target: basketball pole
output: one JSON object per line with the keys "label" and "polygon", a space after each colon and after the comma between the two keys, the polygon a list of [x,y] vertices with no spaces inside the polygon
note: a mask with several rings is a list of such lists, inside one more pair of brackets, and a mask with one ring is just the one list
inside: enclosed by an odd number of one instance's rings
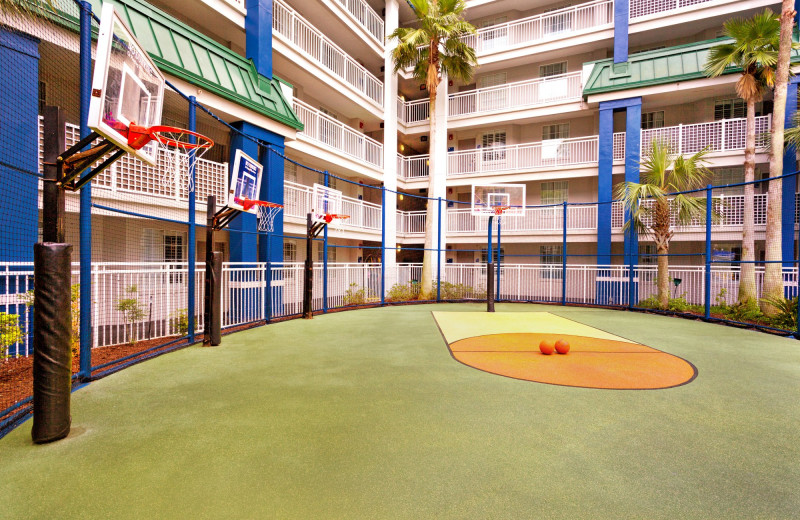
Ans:
{"label": "basketball pole", "polygon": [[216,207],[216,196],[209,195],[207,201],[206,250],[206,270],[204,287],[205,291],[204,298],[205,307],[204,312],[204,333],[203,346],[218,346],[221,342],[221,253],[214,252],[214,238]]}
{"label": "basketball pole", "polygon": [[494,289],[494,269],[492,245],[492,223],[495,215],[490,215],[488,221],[488,236],[487,259],[487,312],[495,312]]}
{"label": "basketball pole", "polygon": [[313,266],[312,253],[313,251],[312,214],[308,212],[307,217],[306,257],[304,268],[304,287],[303,310],[303,318],[308,319],[313,319],[312,305],[313,287]]}

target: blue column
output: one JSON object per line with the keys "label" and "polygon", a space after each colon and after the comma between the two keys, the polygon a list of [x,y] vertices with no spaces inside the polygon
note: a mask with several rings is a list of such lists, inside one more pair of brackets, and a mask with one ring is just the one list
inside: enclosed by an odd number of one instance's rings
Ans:
{"label": "blue column", "polygon": [[0,212],[9,222],[0,227],[0,261],[7,262],[17,261],[33,262],[33,244],[38,241],[38,127],[38,102],[39,40],[19,33],[9,32],[0,28],[0,69],[14,73],[3,75],[0,81],[0,112],[0,174],[8,191],[0,197]]}
{"label": "blue column", "polygon": [[[625,160],[625,182],[639,182],[640,141],[641,121],[641,98],[632,98],[627,100],[626,115]],[[638,236],[632,225],[625,237],[625,256],[628,263],[637,263],[638,251]],[[625,222],[630,221],[630,212],[626,211],[625,218]]]}
{"label": "blue column", "polygon": [[[252,60],[258,73],[269,79],[272,79],[272,28],[273,4],[272,0],[246,0],[246,9],[247,13],[245,22],[246,40],[246,57]],[[265,82],[261,87],[269,90],[270,86]]]}
{"label": "blue column", "polygon": [[[80,370],[79,375],[82,380],[88,380],[91,376],[92,316],[91,259],[92,261],[91,212],[92,206],[91,183],[87,183],[80,191],[80,215],[79,219],[80,261]],[[81,3],[80,24],[80,138],[87,137],[91,132],[88,126],[88,116],[91,92],[91,74],[92,70],[91,45],[91,4],[85,1]]]}
{"label": "blue column", "polygon": [[[783,178],[782,188],[783,192],[782,203],[782,258],[784,267],[792,267],[794,263],[794,248],[796,201],[797,176]],[[798,85],[800,78],[792,77],[787,89],[785,129],[791,128],[797,108],[798,96]],[[797,171],[796,148],[790,145],[785,151],[783,163],[783,173],[787,174]]]}
{"label": "blue column", "polygon": [[611,265],[611,243],[612,207],[610,203],[613,196],[613,184],[612,180],[613,168],[613,107],[609,107],[607,103],[600,103],[599,124],[599,138],[598,189],[597,228],[597,265]]}
{"label": "blue column", "polygon": [[628,40],[629,18],[629,0],[614,0],[614,63],[624,63],[628,61]]}

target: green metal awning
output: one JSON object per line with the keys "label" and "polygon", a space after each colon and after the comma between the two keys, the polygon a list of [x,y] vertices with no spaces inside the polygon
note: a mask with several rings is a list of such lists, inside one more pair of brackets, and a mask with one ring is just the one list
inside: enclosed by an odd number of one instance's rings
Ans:
{"label": "green metal awning", "polygon": [[[725,37],[629,55],[628,63],[614,64],[613,58],[586,63],[594,65],[583,91],[584,98],[596,94],[628,90],[644,87],[707,78],[704,67],[711,48],[733,40]],[[741,73],[741,68],[731,67],[725,74]],[[793,51],[792,62],[800,62],[800,53]]]}

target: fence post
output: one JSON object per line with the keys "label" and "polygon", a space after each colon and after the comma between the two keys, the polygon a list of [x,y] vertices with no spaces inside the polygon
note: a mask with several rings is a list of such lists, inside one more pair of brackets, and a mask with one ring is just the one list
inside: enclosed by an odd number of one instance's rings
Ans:
{"label": "fence post", "polygon": [[498,301],[500,300],[500,296],[501,260],[501,230],[502,216],[499,216],[497,222],[497,237],[496,258],[497,270],[495,279],[496,295],[495,300]]}
{"label": "fence post", "polygon": [[487,256],[486,274],[487,312],[494,312],[494,272],[492,246],[492,228],[493,216],[491,213],[488,218],[488,233]]}
{"label": "fence post", "polygon": [[567,270],[566,272],[567,258],[567,210],[568,208],[566,200],[562,204],[563,215],[562,218],[562,300],[561,305],[566,306],[566,278]]}
{"label": "fence post", "polygon": [[[322,299],[323,313],[328,313],[328,227],[326,224],[323,229],[323,287],[322,289],[323,295]],[[323,172],[324,174],[324,185],[329,188],[330,185],[330,175],[327,170]],[[312,205],[317,203],[312,200]]]}
{"label": "fence post", "polygon": [[[80,247],[79,255],[80,263],[80,364],[79,379],[88,380],[91,374],[92,323],[91,258],[92,260],[91,219],[92,204],[91,193],[91,182],[81,188],[80,196],[79,237]],[[88,126],[88,115],[91,91],[92,52],[91,25],[92,21],[91,12],[91,4],[87,1],[82,1],[80,12],[80,130],[81,139],[87,137],[90,133]]]}
{"label": "fence post", "polygon": [[271,261],[269,260],[270,256],[267,256],[265,280],[266,287],[265,304],[265,319],[266,323],[270,323],[271,319],[272,309],[272,294],[271,290],[272,286],[271,282],[272,274],[272,270]]}
{"label": "fence post", "polygon": [[[195,150],[189,150],[189,172],[188,209],[189,213],[188,228],[188,300],[187,304],[188,338],[189,343],[194,343],[195,339],[196,303],[195,287],[196,271],[196,198],[195,192],[196,184],[196,167]],[[196,132],[196,96],[189,96],[188,129]],[[196,143],[196,137],[190,135],[190,143]]]}
{"label": "fence post", "polygon": [[706,229],[705,252],[704,294],[705,308],[705,319],[710,320],[711,294],[711,237],[712,215],[713,203],[712,196],[713,192],[710,183],[706,189]]}
{"label": "fence post", "polygon": [[380,288],[381,294],[380,296],[381,306],[385,305],[385,266],[386,246],[386,232],[385,228],[386,224],[386,189],[384,185],[381,188],[381,284]]}
{"label": "fence post", "polygon": [[441,301],[441,254],[442,238],[441,234],[442,230],[442,198],[438,196],[438,208],[437,231],[437,301]]}

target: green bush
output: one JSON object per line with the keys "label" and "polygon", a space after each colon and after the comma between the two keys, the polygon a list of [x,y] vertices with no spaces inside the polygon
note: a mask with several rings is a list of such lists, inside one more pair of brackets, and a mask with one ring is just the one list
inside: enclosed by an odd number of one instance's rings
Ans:
{"label": "green bush", "polygon": [[352,305],[358,305],[366,303],[367,299],[367,292],[365,288],[359,286],[356,282],[351,283],[344,296],[343,303],[345,306]]}
{"label": "green bush", "polygon": [[130,297],[118,299],[116,309],[123,313],[124,318],[131,326],[131,335],[129,339],[131,344],[135,345],[138,339],[136,324],[145,318],[146,314],[144,309],[136,297],[138,293],[137,285],[133,285],[126,288],[125,292]]}
{"label": "green bush", "polygon": [[19,323],[19,315],[0,312],[0,359],[5,359],[9,357],[8,352],[8,347],[23,340],[23,335]]}
{"label": "green bush", "polygon": [[798,298],[787,299],[783,297],[777,298],[762,298],[763,301],[776,308],[778,312],[775,316],[768,318],[770,325],[776,328],[787,330],[797,330],[797,324]]}
{"label": "green bush", "polygon": [[[78,355],[80,343],[80,284],[73,284],[71,287],[71,311],[72,315],[71,338],[71,348],[73,355]],[[34,290],[30,289],[20,298],[26,306],[30,307],[34,305]]]}
{"label": "green bush", "polygon": [[185,309],[179,309],[174,312],[171,318],[171,327],[178,330],[178,333],[182,336],[188,335],[189,325],[188,311],[184,308]]}
{"label": "green bush", "polygon": [[420,287],[418,283],[410,282],[406,284],[396,283],[390,289],[387,295],[387,300],[392,301],[412,301],[418,299],[420,291]]}

